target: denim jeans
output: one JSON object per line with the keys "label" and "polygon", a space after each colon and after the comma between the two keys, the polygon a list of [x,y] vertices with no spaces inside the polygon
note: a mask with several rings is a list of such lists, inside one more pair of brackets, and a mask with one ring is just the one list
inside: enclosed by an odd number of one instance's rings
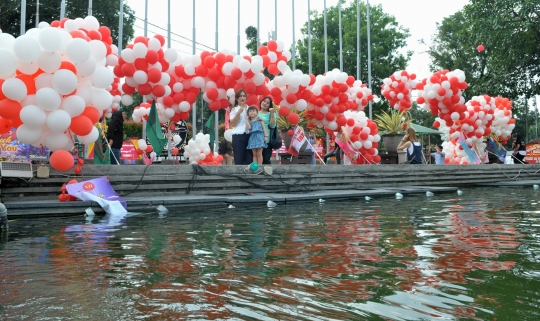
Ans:
{"label": "denim jeans", "polygon": [[110,163],[113,165],[120,165],[120,149],[115,148],[111,148],[112,154],[111,156],[110,154]]}

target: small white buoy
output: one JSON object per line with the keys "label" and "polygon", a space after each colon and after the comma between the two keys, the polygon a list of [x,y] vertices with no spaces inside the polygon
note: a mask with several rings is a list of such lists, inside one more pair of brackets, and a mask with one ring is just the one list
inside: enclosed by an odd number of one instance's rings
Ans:
{"label": "small white buoy", "polygon": [[230,209],[234,209],[235,207],[235,205],[234,207],[231,203],[228,207]]}
{"label": "small white buoy", "polygon": [[277,203],[274,202],[269,200],[267,203],[267,205],[269,208],[273,208],[277,206]]}
{"label": "small white buoy", "polygon": [[461,190],[457,190],[457,194],[460,195],[464,194],[463,193]]}
{"label": "small white buoy", "polygon": [[323,199],[319,199],[319,203],[323,203],[326,201]]}
{"label": "small white buoy", "polygon": [[400,193],[396,193],[396,195],[395,193],[396,199],[402,199],[403,197],[404,196]]}
{"label": "small white buoy", "polygon": [[162,205],[159,205],[157,208],[158,213],[160,214],[164,214],[168,213],[168,209]]}
{"label": "small white buoy", "polygon": [[367,201],[371,200],[371,197],[367,196],[365,196],[365,200]]}
{"label": "small white buoy", "polygon": [[434,196],[434,193],[430,191],[427,191],[426,194],[427,197],[431,197]]}
{"label": "small white buoy", "polygon": [[90,207],[86,209],[85,212],[85,216],[95,216],[95,214],[93,210]]}
{"label": "small white buoy", "polygon": [[540,186],[535,184],[536,185],[533,185],[534,190],[536,190],[540,189]]}

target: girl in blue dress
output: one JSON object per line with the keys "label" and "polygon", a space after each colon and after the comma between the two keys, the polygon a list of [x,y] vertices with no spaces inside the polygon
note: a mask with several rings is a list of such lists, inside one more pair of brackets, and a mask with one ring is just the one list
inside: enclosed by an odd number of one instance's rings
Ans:
{"label": "girl in blue dress", "polygon": [[258,111],[256,107],[252,106],[247,109],[246,122],[246,127],[249,131],[250,136],[248,142],[247,149],[251,149],[253,154],[253,161],[261,165],[263,161],[262,150],[267,147],[266,141],[268,137],[268,133],[267,132],[262,119],[258,115]]}

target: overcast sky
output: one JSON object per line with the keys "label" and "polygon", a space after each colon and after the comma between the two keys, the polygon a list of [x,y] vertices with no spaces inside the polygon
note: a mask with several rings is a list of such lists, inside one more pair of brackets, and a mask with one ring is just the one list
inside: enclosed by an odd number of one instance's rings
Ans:
{"label": "overcast sky", "polygon": [[[407,42],[408,46],[403,51],[410,50],[415,52],[407,68],[408,72],[415,72],[420,77],[426,77],[429,72],[429,56],[425,53],[436,30],[436,23],[462,9],[468,0],[443,1],[439,0],[371,0],[369,4],[374,5],[382,4],[384,12],[394,16],[400,25],[409,29],[411,36]],[[191,44],[193,28],[193,0],[171,0],[171,17],[172,47],[186,53],[192,54],[192,48]],[[195,17],[197,52],[215,48],[216,14],[216,0],[196,0]],[[219,0],[218,50],[225,48],[237,51],[238,20],[237,16],[238,0]],[[293,41],[293,29],[292,0],[277,0],[278,17],[277,38],[283,41],[288,49]],[[159,33],[167,37],[167,0],[150,0],[148,12],[148,22],[157,26],[148,25],[148,36]],[[247,54],[245,28],[251,25],[257,26],[257,0],[240,0],[240,44],[241,54]],[[261,42],[268,41],[268,33],[275,29],[274,24],[275,0],[260,0],[260,27]],[[300,29],[308,20],[308,0],[295,0],[294,28],[297,41],[302,36]],[[125,0],[134,11],[137,18],[135,25],[135,36],[144,35],[143,31],[145,11],[145,0]],[[323,12],[324,0],[310,0],[310,9]],[[326,0],[327,7],[336,6],[338,0]],[[354,0],[346,0],[345,7],[349,7]],[[366,39],[362,39],[362,48],[366,48]],[[424,40],[425,44],[418,43],[420,39]],[[328,66],[332,69],[340,66]],[[363,16],[362,25],[366,22]]]}

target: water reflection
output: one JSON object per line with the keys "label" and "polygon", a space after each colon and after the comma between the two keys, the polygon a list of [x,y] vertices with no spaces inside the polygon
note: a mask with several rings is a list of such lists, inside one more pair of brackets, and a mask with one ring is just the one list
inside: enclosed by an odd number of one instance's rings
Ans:
{"label": "water reflection", "polygon": [[530,202],[537,194],[525,192],[506,200],[499,199],[507,190],[495,194],[471,190],[458,200],[444,195],[427,200],[423,197],[408,197],[407,201],[385,200],[283,206],[270,210],[263,207],[246,210],[188,213],[170,212],[165,215],[149,213],[132,216],[108,216],[88,222],[66,221],[62,219],[45,219],[13,222],[9,237],[0,243],[0,286],[5,294],[0,295],[0,316],[8,320],[77,318],[126,320],[141,319],[206,319],[309,320],[378,319],[401,320],[466,318],[474,320],[501,319],[537,319],[540,295],[532,291],[538,285],[540,248],[538,225],[540,211]]}

